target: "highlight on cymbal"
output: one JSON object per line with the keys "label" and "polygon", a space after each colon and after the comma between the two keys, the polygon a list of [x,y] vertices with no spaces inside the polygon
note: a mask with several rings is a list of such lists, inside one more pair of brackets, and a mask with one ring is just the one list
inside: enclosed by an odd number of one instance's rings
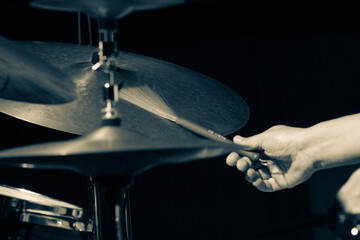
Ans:
{"label": "highlight on cymbal", "polygon": [[0,58],[0,98],[32,103],[51,104],[58,104],[70,102],[76,99],[75,85],[72,79],[62,71],[50,64],[45,60],[26,50],[18,44],[4,38],[0,36],[0,49],[1,53]]}

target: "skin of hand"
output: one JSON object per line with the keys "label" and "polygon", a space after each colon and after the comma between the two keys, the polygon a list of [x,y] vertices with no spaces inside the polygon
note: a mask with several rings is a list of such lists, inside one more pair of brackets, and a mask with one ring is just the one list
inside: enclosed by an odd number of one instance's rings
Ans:
{"label": "skin of hand", "polygon": [[341,187],[337,193],[337,199],[345,212],[351,214],[360,214],[360,168],[353,173],[345,184]]}
{"label": "skin of hand", "polygon": [[240,150],[264,152],[265,156],[261,156],[260,159],[264,159],[269,158],[274,164],[262,167],[258,169],[254,169],[254,160],[234,152],[227,157],[226,161],[229,166],[236,166],[238,170],[245,172],[245,178],[257,188],[262,191],[271,192],[293,187],[305,181],[315,172],[322,169],[353,164],[360,162],[360,114],[355,114],[331,120],[325,121],[308,128],[298,128],[281,125],[275,126],[260,134],[245,138],[240,136],[234,136],[234,142],[239,145]]}
{"label": "skin of hand", "polygon": [[[227,157],[226,161],[229,166],[236,166],[238,170],[245,172],[245,178],[258,189],[265,192],[271,192],[293,187],[307,180],[317,169],[316,165],[312,162],[310,157],[305,154],[302,150],[303,142],[302,144],[304,129],[279,125],[271,128],[260,134],[245,138],[238,136],[234,136],[234,142],[240,146],[242,150],[253,151],[264,151],[264,152],[268,159],[272,160],[274,164],[262,167],[256,170],[253,168],[254,164],[252,160],[245,156],[241,157],[238,153],[234,152]],[[261,159],[267,159],[262,156]]]}

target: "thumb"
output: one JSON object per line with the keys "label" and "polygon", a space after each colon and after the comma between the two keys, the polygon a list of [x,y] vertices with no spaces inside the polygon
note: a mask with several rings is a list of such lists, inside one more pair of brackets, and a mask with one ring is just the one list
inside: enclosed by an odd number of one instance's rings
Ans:
{"label": "thumb", "polygon": [[233,139],[234,143],[241,146],[244,150],[262,150],[262,144],[263,140],[261,136],[261,134],[257,135],[256,135],[249,137],[243,137],[239,135],[236,135]]}

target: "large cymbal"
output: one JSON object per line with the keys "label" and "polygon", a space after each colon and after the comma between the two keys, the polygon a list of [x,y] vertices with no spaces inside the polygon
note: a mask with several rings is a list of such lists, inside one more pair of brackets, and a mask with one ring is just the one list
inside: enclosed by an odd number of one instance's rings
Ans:
{"label": "large cymbal", "polygon": [[96,176],[127,175],[133,176],[153,167],[159,165],[174,163],[182,163],[188,161],[221,156],[237,149],[236,145],[222,141],[218,141],[195,138],[182,139],[176,138],[154,138],[142,135],[126,129],[122,127],[102,127],[89,134],[72,140],[57,142],[47,143],[11,149],[0,152],[0,165],[11,166],[25,168],[47,169],[70,170],[83,174]]}
{"label": "large cymbal", "polygon": [[35,55],[26,50],[17,44],[1,37],[0,38],[0,98],[36,103],[55,104],[64,103],[72,101],[76,98],[75,86],[72,80],[69,78],[62,72],[49,64]]}
{"label": "large cymbal", "polygon": [[42,9],[59,11],[74,12],[80,11],[91,15],[95,17],[102,18],[107,18],[118,19],[123,17],[129,14],[134,11],[143,11],[157,9],[161,8],[168,7],[180,4],[185,3],[185,0],[100,0],[102,1],[96,0],[41,0],[30,3],[31,6]]}
{"label": "large cymbal", "polygon": [[[180,66],[152,58],[120,51],[116,65],[123,70],[116,72],[116,78],[132,84],[145,83],[163,98],[172,108],[178,116],[224,135],[230,134],[240,128],[247,122],[249,115],[249,109],[244,100],[234,91],[222,84],[208,77]],[[95,71],[91,69],[91,59],[92,53],[97,51],[96,47],[81,46],[73,44],[45,42],[22,42],[21,46],[66,72],[74,81],[78,95],[77,100],[67,104],[59,105],[43,105],[17,102],[0,99],[0,111],[11,116],[42,126],[62,131],[82,135],[101,127],[101,115],[100,111],[103,106],[102,87],[108,76],[99,70]],[[187,138],[190,134],[173,123],[156,116],[120,99],[116,107],[122,118],[122,126],[133,129],[146,135],[157,137],[171,136],[177,138],[182,136]]]}

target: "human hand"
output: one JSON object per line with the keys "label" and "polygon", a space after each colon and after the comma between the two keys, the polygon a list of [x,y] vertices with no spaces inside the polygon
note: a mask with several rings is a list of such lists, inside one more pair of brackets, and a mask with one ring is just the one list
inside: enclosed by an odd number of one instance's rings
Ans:
{"label": "human hand", "polygon": [[345,184],[341,187],[337,193],[337,199],[345,212],[351,214],[360,214],[360,168],[353,173]]}
{"label": "human hand", "polygon": [[303,151],[307,144],[304,141],[304,129],[279,125],[271,128],[260,134],[245,138],[238,136],[234,136],[234,142],[239,145],[240,150],[265,152],[259,159],[268,160],[272,160],[274,163],[267,166],[263,166],[258,169],[254,168],[254,160],[235,152],[228,155],[226,161],[229,166],[236,166],[238,170],[245,172],[245,178],[258,189],[265,192],[271,192],[293,187],[307,180],[317,169],[312,158]]}

